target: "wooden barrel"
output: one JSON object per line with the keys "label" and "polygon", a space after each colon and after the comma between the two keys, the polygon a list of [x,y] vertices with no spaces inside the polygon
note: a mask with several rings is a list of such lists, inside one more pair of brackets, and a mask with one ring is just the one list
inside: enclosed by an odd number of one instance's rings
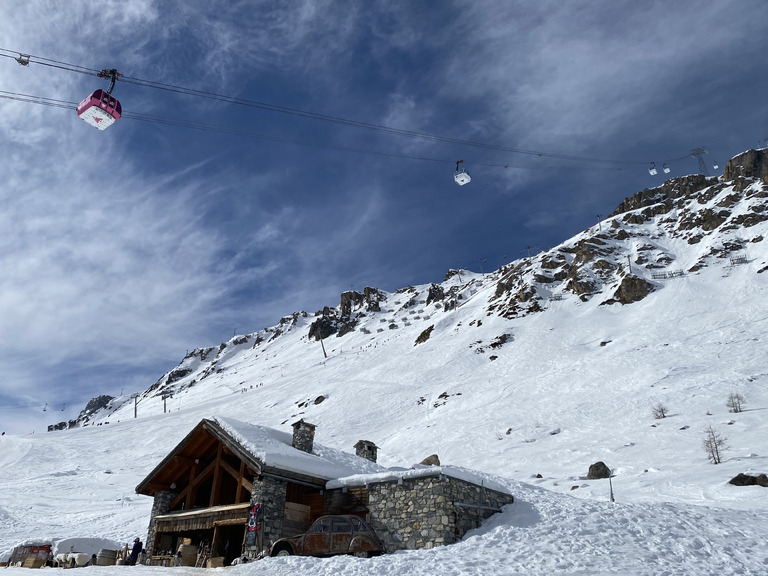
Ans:
{"label": "wooden barrel", "polygon": [[97,562],[96,562],[98,566],[108,566],[115,565],[116,561],[117,551],[108,549],[100,549],[97,554]]}
{"label": "wooden barrel", "polygon": [[197,547],[192,545],[180,545],[177,551],[181,553],[181,566],[190,566],[194,567],[196,565],[197,557]]}

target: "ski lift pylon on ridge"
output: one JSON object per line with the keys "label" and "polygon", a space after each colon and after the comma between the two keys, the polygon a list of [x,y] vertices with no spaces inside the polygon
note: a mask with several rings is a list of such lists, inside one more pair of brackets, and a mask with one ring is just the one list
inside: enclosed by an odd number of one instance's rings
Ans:
{"label": "ski lift pylon on ridge", "polygon": [[454,179],[457,184],[461,186],[465,185],[471,181],[471,177],[465,169],[459,167],[460,164],[464,162],[463,160],[456,161],[456,170],[454,175]]}
{"label": "ski lift pylon on ridge", "polygon": [[657,168],[656,167],[655,162],[651,162],[650,166],[648,170],[651,176],[652,175],[656,175],[658,172]]}
{"label": "ski lift pylon on ridge", "polygon": [[101,89],[97,90],[92,94],[81,101],[77,108],[77,115],[86,122],[100,130],[104,130],[113,124],[120,118],[122,111],[120,102],[111,95],[113,89],[117,78],[120,74],[114,69],[109,70],[102,70],[97,76],[110,79],[110,87],[105,91]]}

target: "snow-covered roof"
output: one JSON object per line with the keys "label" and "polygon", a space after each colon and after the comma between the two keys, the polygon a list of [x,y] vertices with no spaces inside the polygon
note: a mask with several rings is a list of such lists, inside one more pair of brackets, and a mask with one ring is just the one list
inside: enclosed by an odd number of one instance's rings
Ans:
{"label": "snow-covered roof", "polygon": [[315,443],[312,455],[292,447],[292,434],[274,429],[229,418],[217,417],[212,419],[229,435],[254,457],[268,467],[329,480],[353,475],[382,473],[386,470],[382,466],[353,454],[330,448]]}
{"label": "snow-covered roof", "polygon": [[508,487],[489,476],[479,472],[457,466],[432,466],[416,465],[409,469],[388,469],[381,472],[365,474],[358,474],[329,481],[326,486],[329,489],[356,486],[394,481],[443,475],[449,477],[454,478],[506,494],[511,494]]}

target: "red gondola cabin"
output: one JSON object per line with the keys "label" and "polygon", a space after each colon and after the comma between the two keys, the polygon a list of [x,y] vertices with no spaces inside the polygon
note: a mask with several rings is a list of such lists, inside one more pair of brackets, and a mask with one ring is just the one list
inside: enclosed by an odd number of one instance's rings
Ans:
{"label": "red gondola cabin", "polygon": [[78,105],[77,110],[78,116],[89,124],[100,130],[103,130],[110,126],[120,118],[122,111],[120,102],[112,96],[106,91],[99,89],[85,99]]}

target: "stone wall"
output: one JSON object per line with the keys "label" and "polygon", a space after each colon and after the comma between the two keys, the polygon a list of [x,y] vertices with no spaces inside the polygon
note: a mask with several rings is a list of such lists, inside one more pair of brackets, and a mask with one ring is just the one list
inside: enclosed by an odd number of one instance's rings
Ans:
{"label": "stone wall", "polygon": [[261,527],[261,546],[247,547],[243,550],[243,554],[250,558],[256,558],[261,552],[267,553],[274,542],[282,536],[283,521],[285,514],[285,507],[287,487],[286,481],[268,476],[262,476],[254,479],[250,505],[259,504],[262,510]]}
{"label": "stone wall", "polygon": [[457,540],[461,539],[467,532],[480,526],[482,522],[494,514],[505,505],[513,503],[515,498],[511,495],[503,493],[460,480],[450,479],[449,486],[449,494],[456,516],[456,526]]}
{"label": "stone wall", "polygon": [[468,530],[475,528],[504,505],[513,502],[513,496],[491,490],[457,479],[436,474],[435,476],[408,479],[404,479],[401,484],[396,481],[370,485],[368,489],[369,497],[369,522],[390,552],[403,549],[427,549],[440,545],[452,544],[461,539]]}
{"label": "stone wall", "polygon": [[155,534],[156,517],[167,513],[171,503],[176,497],[177,493],[170,491],[157,491],[154,495],[154,500],[151,512],[147,536],[144,547],[150,555],[152,555],[156,532]]}

